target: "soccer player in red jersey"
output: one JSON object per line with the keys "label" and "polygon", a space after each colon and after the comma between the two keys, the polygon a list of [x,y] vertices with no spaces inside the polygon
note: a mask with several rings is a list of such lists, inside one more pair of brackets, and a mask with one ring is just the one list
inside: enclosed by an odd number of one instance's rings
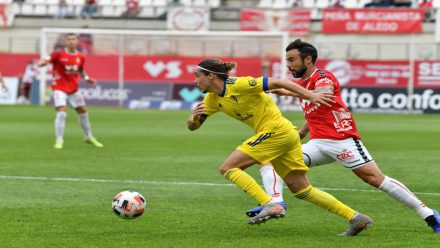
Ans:
{"label": "soccer player in red jersey", "polygon": [[[310,141],[302,145],[304,162],[309,166],[314,166],[326,164],[336,161],[352,171],[365,182],[387,194],[392,198],[413,210],[424,219],[427,223],[436,233],[440,233],[440,216],[437,211],[428,207],[420,200],[402,183],[397,180],[383,174],[362,142],[357,130],[355,122],[349,110],[343,101],[341,95],[341,88],[337,78],[329,71],[316,68],[317,50],[313,45],[297,39],[286,48],[286,58],[288,68],[295,78],[301,78],[297,83],[306,89],[316,92],[329,92],[335,95],[334,102],[331,107],[311,105],[307,100],[300,100],[306,121],[306,123],[299,131],[301,140],[310,132]],[[282,190],[282,181],[276,179],[280,177],[274,173],[262,173],[263,168],[271,168],[271,164],[260,166],[264,185],[274,185],[268,188],[278,189],[278,195]],[[288,95],[295,96],[290,92],[282,90],[274,90],[270,92],[280,95]],[[247,211],[247,215],[252,216],[259,211],[260,207]],[[283,201],[278,198],[278,202]]]}
{"label": "soccer player in red jersey", "polygon": [[55,51],[47,58],[40,61],[38,65],[41,67],[45,66],[49,63],[53,65],[53,80],[52,87],[54,99],[54,103],[56,110],[55,126],[56,142],[54,146],[55,149],[63,149],[65,122],[67,115],[66,109],[67,99],[71,106],[75,109],[79,116],[79,121],[84,134],[86,143],[92,144],[94,146],[100,148],[104,146],[93,137],[85,102],[84,96],[78,91],[79,83],[79,75],[81,75],[84,80],[93,85],[97,85],[97,81],[87,75],[84,69],[85,57],[77,51],[78,38],[76,34],[70,33],[65,35],[66,43],[66,48],[63,50]]}

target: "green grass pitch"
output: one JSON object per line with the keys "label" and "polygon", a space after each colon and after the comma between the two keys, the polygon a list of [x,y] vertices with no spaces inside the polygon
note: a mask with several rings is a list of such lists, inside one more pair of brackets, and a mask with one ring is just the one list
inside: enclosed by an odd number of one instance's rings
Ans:
{"label": "green grass pitch", "polygon": [[[191,132],[186,129],[186,121],[189,111],[133,111],[115,108],[93,107],[89,109],[94,135],[106,146],[101,150],[84,143],[76,114],[69,109],[63,150],[53,150],[54,136],[53,126],[54,112],[53,107],[0,106],[0,224],[0,247],[219,247],[440,247],[440,235],[436,235],[416,214],[364,183],[348,170],[337,164],[327,165],[310,169],[309,178],[315,187],[323,188],[350,206],[370,216],[374,221],[374,227],[356,237],[345,238],[336,236],[347,228],[347,221],[309,203],[298,200],[285,190],[288,213],[284,219],[274,220],[259,226],[249,226],[244,212],[256,203],[218,173],[218,167],[231,151],[243,140],[253,134],[251,129],[222,114],[211,117],[199,131]],[[367,147],[384,173],[403,182],[429,206],[440,208],[440,115],[377,115],[355,114],[359,130]],[[111,211],[111,199],[117,193],[127,189],[139,191],[148,201],[147,211],[140,218],[129,221],[120,219]],[[302,113],[289,113],[285,115],[299,127],[303,124]],[[261,183],[257,168],[252,166],[247,171]]]}

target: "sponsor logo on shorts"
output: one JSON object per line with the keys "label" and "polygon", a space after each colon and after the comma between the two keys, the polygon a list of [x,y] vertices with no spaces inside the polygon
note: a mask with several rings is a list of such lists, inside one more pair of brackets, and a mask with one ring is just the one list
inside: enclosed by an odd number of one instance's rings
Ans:
{"label": "sponsor logo on shorts", "polygon": [[346,150],[348,149],[344,149],[343,148],[342,153],[341,153],[336,156],[338,160],[344,161],[350,159],[354,158],[354,156],[352,152],[353,151]]}

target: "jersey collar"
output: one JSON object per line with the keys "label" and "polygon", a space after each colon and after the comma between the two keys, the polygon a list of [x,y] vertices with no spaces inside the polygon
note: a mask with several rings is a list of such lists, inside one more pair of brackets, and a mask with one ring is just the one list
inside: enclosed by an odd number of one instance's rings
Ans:
{"label": "jersey collar", "polygon": [[222,93],[219,95],[222,97],[224,97],[226,90],[226,83],[227,79],[224,80],[224,85]]}
{"label": "jersey collar", "polygon": [[78,53],[78,52],[75,48],[75,52],[71,52],[66,48],[68,47],[64,48],[64,50],[67,54],[71,54],[74,55]]}
{"label": "jersey collar", "polygon": [[306,78],[303,80],[301,81],[306,81],[310,79],[310,78],[320,69],[316,68],[315,69],[310,76]]}

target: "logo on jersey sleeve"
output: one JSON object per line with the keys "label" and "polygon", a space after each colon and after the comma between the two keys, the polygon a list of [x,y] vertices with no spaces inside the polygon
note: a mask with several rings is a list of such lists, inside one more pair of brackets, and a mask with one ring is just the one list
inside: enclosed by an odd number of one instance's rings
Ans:
{"label": "logo on jersey sleeve", "polygon": [[322,78],[316,81],[315,86],[315,88],[319,86],[334,86],[334,82],[330,79],[326,77]]}
{"label": "logo on jersey sleeve", "polygon": [[235,83],[237,79],[238,78],[229,78],[227,79],[226,80],[226,84],[235,84]]}
{"label": "logo on jersey sleeve", "polygon": [[252,79],[248,80],[249,85],[252,86],[252,87],[257,85],[257,81],[255,79]]}

